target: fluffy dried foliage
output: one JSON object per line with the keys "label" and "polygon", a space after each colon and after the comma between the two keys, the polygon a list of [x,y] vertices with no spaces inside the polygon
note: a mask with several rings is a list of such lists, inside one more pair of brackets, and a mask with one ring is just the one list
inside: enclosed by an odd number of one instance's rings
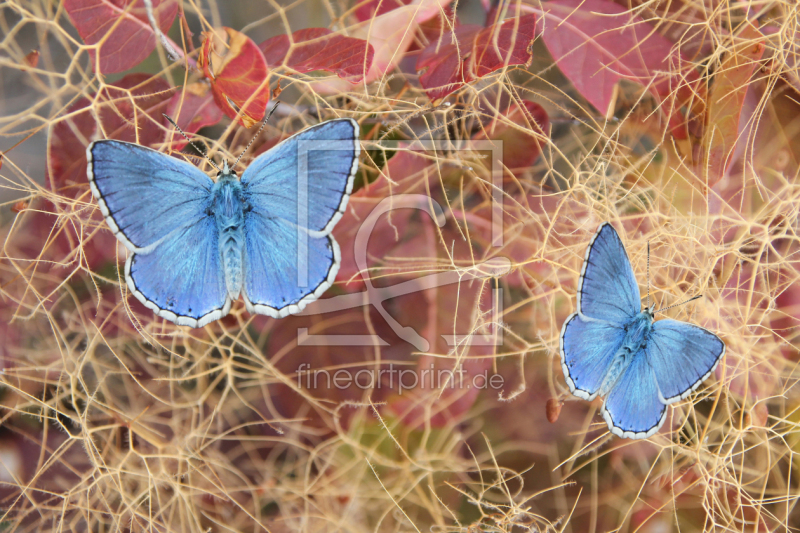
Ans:
{"label": "fluffy dried foliage", "polygon": [[[0,3],[0,167],[2,248],[0,252],[0,522],[4,531],[364,531],[513,532],[793,531],[800,526],[800,392],[798,386],[800,139],[799,10],[795,1],[673,0],[524,0],[512,2],[298,0],[290,3],[175,0],[15,0]],[[160,114],[167,111],[215,157],[234,159],[250,140],[268,102],[280,93],[282,103],[243,161],[247,162],[280,139],[318,121],[349,116],[360,122],[364,149],[355,194],[335,232],[344,257],[336,285],[304,315],[277,320],[248,315],[240,301],[224,319],[196,331],[159,319],[130,296],[119,270],[127,254],[107,229],[85,178],[85,145],[101,137],[137,142],[209,167]],[[715,330],[728,346],[725,358],[704,385],[670,410],[664,428],[644,442],[613,438],[598,413],[601,403],[575,400],[564,385],[559,358],[559,328],[575,306],[576,285],[587,242],[603,220],[619,229],[643,289],[650,243],[651,294],[665,306],[702,293],[703,298],[665,313]],[[485,373],[503,377],[501,388],[419,384],[414,387],[313,384],[301,370],[395,370],[463,370],[467,380]],[[352,346],[307,341],[345,333],[382,342]],[[366,249],[356,235],[376,206],[397,208],[378,216]],[[478,152],[463,150],[469,140],[485,143]],[[415,141],[438,140],[435,150]]]}

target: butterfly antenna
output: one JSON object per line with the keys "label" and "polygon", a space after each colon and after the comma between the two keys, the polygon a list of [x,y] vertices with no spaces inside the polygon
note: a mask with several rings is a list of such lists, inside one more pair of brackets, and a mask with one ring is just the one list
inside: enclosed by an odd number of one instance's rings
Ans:
{"label": "butterfly antenna", "polygon": [[162,113],[162,114],[177,130],[187,141],[194,149],[202,155],[221,173],[224,172],[219,167],[212,159],[208,157],[207,153],[202,150],[196,145],[190,139],[177,124],[173,119],[166,114]]}
{"label": "butterfly antenna", "polygon": [[657,313],[661,313],[672,308],[686,304],[698,299],[702,297],[704,295],[700,294],[699,294],[689,299],[679,303],[671,305],[667,307],[654,312],[654,314]]}
{"label": "butterfly antenna", "polygon": [[647,308],[649,308],[651,299],[650,298],[650,241],[648,241],[647,244],[647,301]]}
{"label": "butterfly antenna", "polygon": [[254,141],[259,135],[274,112],[280,102],[276,100],[275,104],[269,113],[265,118],[262,123],[259,129],[236,160],[231,168],[234,169],[240,160],[247,151]]}

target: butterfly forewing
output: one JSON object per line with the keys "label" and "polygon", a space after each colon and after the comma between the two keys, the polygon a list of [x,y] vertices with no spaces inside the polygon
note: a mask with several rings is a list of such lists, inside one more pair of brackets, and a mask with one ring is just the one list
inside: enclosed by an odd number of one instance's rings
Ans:
{"label": "butterfly forewing", "polygon": [[349,119],[329,121],[307,129],[287,139],[253,161],[242,175],[242,183],[247,199],[255,213],[271,218],[278,217],[292,224],[297,224],[319,235],[329,233],[344,211],[352,189],[360,151],[357,122]]}
{"label": "butterfly forewing", "polygon": [[663,400],[667,403],[672,403],[684,398],[704,381],[716,367],[725,352],[725,344],[714,334],[696,325],[670,319],[664,319],[654,323],[645,351],[656,378]]}
{"label": "butterfly forewing", "polygon": [[88,178],[94,194],[109,226],[118,238],[132,251],[143,249],[153,245],[170,233],[184,227],[193,225],[206,215],[205,211],[213,181],[197,168],[188,163],[136,144],[110,140],[101,140],[93,143],[87,148],[88,168]]}
{"label": "butterfly forewing", "polygon": [[625,249],[617,233],[611,225],[606,223],[599,228],[587,251],[578,290],[578,305],[579,313],[594,319],[607,321],[623,325],[641,311],[641,299],[639,289]]}

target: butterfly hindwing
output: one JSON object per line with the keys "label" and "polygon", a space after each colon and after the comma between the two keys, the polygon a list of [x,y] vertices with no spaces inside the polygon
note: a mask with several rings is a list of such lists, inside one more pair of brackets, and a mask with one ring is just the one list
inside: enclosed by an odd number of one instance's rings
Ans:
{"label": "butterfly hindwing", "polygon": [[250,208],[245,220],[246,247],[244,296],[249,311],[279,317],[298,312],[322,294],[332,283],[339,269],[340,255],[338,246],[330,232],[343,213],[353,186],[360,148],[357,122],[347,119],[329,121],[307,129],[287,139],[253,161],[241,176],[244,197]]}
{"label": "butterfly hindwing", "polygon": [[582,317],[577,313],[573,313],[564,323],[560,337],[562,370],[572,393],[580,398],[591,400],[597,395],[613,358],[621,345],[625,336],[625,330],[611,323],[589,320]]}
{"label": "butterfly hindwing", "polygon": [[578,289],[578,309],[580,314],[599,320],[603,320],[617,324],[624,324],[641,311],[641,298],[638,286],[624,246],[613,226],[605,222],[598,230],[587,250]]}
{"label": "butterfly hindwing", "polygon": [[246,248],[245,283],[244,298],[249,312],[263,314],[278,318],[299,312],[309,303],[319,297],[333,282],[339,269],[340,257],[338,245],[331,235],[316,238],[308,237],[305,243],[307,256],[298,260],[298,230],[281,219],[250,215],[247,219]]}
{"label": "butterfly hindwing", "polygon": [[725,344],[714,334],[699,326],[670,319],[663,319],[654,323],[645,351],[648,362],[653,369],[663,401],[668,404],[676,402],[684,398],[704,381],[716,367],[725,352]]}
{"label": "butterfly hindwing", "polygon": [[148,148],[125,142],[110,140],[102,140],[91,143],[87,149],[89,183],[108,224],[119,240],[131,251],[146,249],[179,228],[195,224],[204,215],[213,181],[193,165]]}
{"label": "butterfly hindwing", "polygon": [[613,434],[621,437],[637,439],[646,438],[654,434],[662,425],[666,417],[666,405],[660,400],[658,387],[654,374],[643,349],[633,355],[630,363],[617,381],[613,389],[609,392],[602,409],[602,414]]}
{"label": "butterfly hindwing", "polygon": [[207,216],[198,220],[194,225],[182,228],[172,233],[146,254],[132,253],[126,263],[125,276],[129,288],[142,303],[157,314],[179,325],[201,327],[228,314],[231,304],[225,285],[219,250],[216,224],[213,218]]}

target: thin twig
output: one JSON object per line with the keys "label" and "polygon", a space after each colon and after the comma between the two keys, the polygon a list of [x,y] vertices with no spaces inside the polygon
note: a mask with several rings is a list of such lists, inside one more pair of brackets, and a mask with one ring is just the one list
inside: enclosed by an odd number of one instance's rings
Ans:
{"label": "thin twig", "polygon": [[144,0],[145,7],[148,19],[155,34],[158,38],[165,50],[169,58],[173,61],[178,61],[184,57],[184,54],[176,49],[174,45],[161,31],[155,17],[152,0]]}

